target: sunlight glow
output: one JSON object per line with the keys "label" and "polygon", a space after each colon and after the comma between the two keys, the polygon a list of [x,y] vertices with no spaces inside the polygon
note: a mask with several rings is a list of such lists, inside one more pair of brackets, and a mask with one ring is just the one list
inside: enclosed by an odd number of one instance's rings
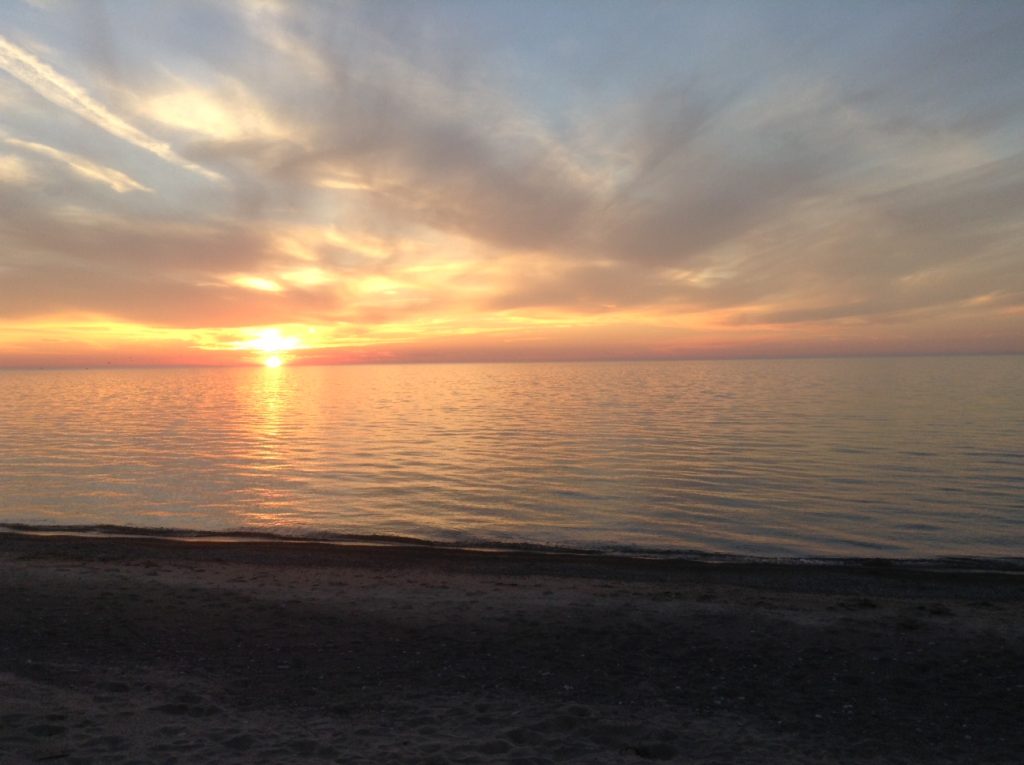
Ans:
{"label": "sunlight glow", "polygon": [[298,339],[294,337],[284,336],[278,328],[270,328],[261,331],[256,338],[241,344],[242,347],[267,353],[274,353],[295,350],[300,344]]}
{"label": "sunlight glow", "polygon": [[284,362],[280,357],[275,355],[268,357],[264,360],[264,366],[271,368],[277,368],[282,366]]}

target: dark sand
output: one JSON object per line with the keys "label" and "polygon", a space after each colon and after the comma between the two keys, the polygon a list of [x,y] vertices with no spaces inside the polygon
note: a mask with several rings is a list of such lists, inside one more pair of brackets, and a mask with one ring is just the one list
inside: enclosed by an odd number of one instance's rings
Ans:
{"label": "dark sand", "polygon": [[229,543],[0,534],[0,763],[570,762],[797,763],[1021,763],[1024,753],[1024,577],[1014,573],[917,570],[883,564],[835,567],[756,564],[707,564],[551,555],[274,543]]}

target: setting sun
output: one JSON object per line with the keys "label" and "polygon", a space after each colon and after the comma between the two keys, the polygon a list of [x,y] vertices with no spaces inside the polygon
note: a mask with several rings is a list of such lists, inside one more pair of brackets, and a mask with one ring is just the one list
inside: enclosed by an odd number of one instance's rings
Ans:
{"label": "setting sun", "polygon": [[294,358],[292,352],[306,347],[294,335],[288,334],[277,327],[268,328],[251,328],[244,331],[248,338],[231,343],[228,347],[240,351],[250,351],[250,360],[268,367],[281,367]]}
{"label": "setting sun", "polygon": [[289,350],[293,350],[299,346],[299,342],[297,338],[284,336],[278,328],[272,328],[261,331],[257,338],[242,345],[257,350],[270,353]]}

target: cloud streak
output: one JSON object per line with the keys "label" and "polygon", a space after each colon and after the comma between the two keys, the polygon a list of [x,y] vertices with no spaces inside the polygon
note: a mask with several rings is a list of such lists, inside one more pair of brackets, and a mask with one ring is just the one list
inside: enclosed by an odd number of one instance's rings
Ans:
{"label": "cloud streak", "polygon": [[117,170],[99,165],[83,157],[42,144],[8,137],[4,142],[11,146],[53,159],[65,165],[80,176],[107,186],[117,192],[122,193],[130,191],[153,191],[124,173]]}
{"label": "cloud streak", "polygon": [[210,179],[217,179],[217,174],[178,156],[168,144],[151,137],[111,111],[95,99],[80,85],[57,71],[28,51],[0,35],[0,68],[32,89],[41,96],[56,105],[73,113],[103,130],[172,164]]}

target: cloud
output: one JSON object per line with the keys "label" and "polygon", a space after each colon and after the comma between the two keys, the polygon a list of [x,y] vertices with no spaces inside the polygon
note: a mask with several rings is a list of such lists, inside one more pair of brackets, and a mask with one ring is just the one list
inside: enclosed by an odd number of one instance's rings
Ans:
{"label": "cloud", "polygon": [[83,157],[42,144],[13,138],[8,138],[3,141],[11,146],[23,149],[55,160],[62,163],[75,173],[82,177],[105,185],[117,192],[122,193],[129,191],[153,191],[120,171],[97,164]]}
{"label": "cloud", "polygon": [[147,118],[178,130],[199,134],[205,139],[228,142],[247,140],[282,140],[288,136],[288,130],[277,123],[264,109],[255,97],[237,81],[225,80],[214,93],[184,84],[175,89],[147,97],[138,110]]}
{"label": "cloud", "polygon": [[28,164],[20,156],[7,154],[9,155],[0,155],[0,183],[16,184],[21,185],[29,182],[33,179],[33,174]]}
{"label": "cloud", "polygon": [[197,283],[167,275],[144,274],[96,268],[75,264],[36,263],[0,270],[0,319],[44,317],[68,312],[96,316],[111,317],[137,323],[170,327],[234,327],[297,321],[320,321],[339,305],[331,290],[288,287],[276,292],[257,291],[233,284]]}
{"label": "cloud", "polygon": [[12,213],[0,222],[0,240],[4,245],[0,258],[0,262],[54,261],[141,273],[215,274],[258,270],[274,263],[274,255],[267,233],[255,227],[215,221],[186,220],[138,215],[125,219],[119,216],[100,214],[76,208],[40,209],[32,200],[14,199],[11,193],[0,193],[0,204],[5,204]]}
{"label": "cloud", "polygon": [[172,164],[215,180],[217,175],[177,155],[170,146],[147,135],[108,109],[89,95],[85,89],[72,80],[62,75],[28,51],[16,45],[0,34],[0,68],[21,81],[46,99],[90,122],[101,129],[155,155]]}
{"label": "cloud", "polygon": [[[291,147],[278,161],[274,171],[281,179],[316,186],[366,192],[373,196],[367,203],[400,219],[490,242],[498,246],[526,249],[556,246],[568,238],[588,204],[588,195],[559,164],[557,157],[540,145],[495,132],[491,126],[436,113],[433,109],[377,83],[367,84],[349,81],[339,83],[333,101],[314,126],[310,148]],[[220,153],[237,153],[237,144],[224,144]]]}

